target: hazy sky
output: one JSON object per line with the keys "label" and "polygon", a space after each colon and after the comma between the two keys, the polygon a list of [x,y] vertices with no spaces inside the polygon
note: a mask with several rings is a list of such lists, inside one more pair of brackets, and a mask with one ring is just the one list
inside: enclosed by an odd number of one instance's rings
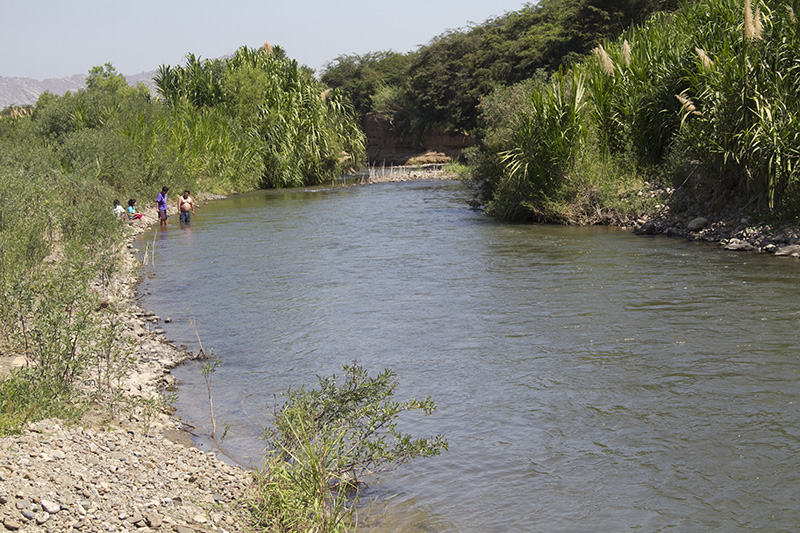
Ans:
{"label": "hazy sky", "polygon": [[42,79],[87,73],[91,67],[111,62],[118,72],[128,75],[154,70],[161,64],[183,64],[185,55],[190,52],[204,59],[219,57],[233,52],[241,46],[258,47],[266,41],[284,48],[289,56],[316,70],[339,55],[384,50],[409,52],[449,29],[458,29],[521,9],[527,2],[515,0],[341,0],[335,1],[273,0],[132,0],[0,0],[0,12],[3,21],[0,36],[0,76]]}

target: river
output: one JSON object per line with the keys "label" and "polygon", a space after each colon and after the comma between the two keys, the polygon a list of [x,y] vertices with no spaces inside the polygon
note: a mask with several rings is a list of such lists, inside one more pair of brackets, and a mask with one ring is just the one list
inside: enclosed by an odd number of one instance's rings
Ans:
{"label": "river", "polygon": [[[451,448],[439,457],[418,460],[382,476],[366,490],[365,498],[379,501],[360,513],[371,531],[713,531],[795,531],[800,517],[800,260],[724,251],[716,247],[663,237],[641,237],[617,229],[508,224],[494,221],[469,208],[458,182],[418,181],[365,186],[257,192],[210,203],[198,210],[190,227],[148,231],[136,245],[154,250],[154,265],[140,288],[143,306],[172,321],[162,325],[169,339],[196,352],[199,341],[223,360],[211,379],[218,433],[230,423],[221,451],[240,465],[258,465],[263,443],[258,437],[275,397],[290,387],[316,384],[316,375],[330,375],[355,360],[372,372],[391,367],[399,380],[397,399],[432,396],[439,408],[431,418],[404,421],[402,428],[419,437],[443,432]],[[197,362],[173,370],[180,383],[177,413],[196,430],[198,446],[209,448],[210,421],[206,384]]]}

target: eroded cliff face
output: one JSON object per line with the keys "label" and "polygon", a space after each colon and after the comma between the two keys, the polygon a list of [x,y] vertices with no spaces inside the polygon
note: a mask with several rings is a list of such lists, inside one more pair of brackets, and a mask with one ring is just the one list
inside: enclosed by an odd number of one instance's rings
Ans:
{"label": "eroded cliff face", "polygon": [[410,135],[402,135],[395,132],[390,123],[374,114],[365,115],[363,126],[367,141],[366,151],[369,162],[373,165],[401,165],[440,164],[447,163],[459,156],[463,149],[475,144],[475,137],[458,132],[436,131],[427,133],[420,142],[415,142]]}

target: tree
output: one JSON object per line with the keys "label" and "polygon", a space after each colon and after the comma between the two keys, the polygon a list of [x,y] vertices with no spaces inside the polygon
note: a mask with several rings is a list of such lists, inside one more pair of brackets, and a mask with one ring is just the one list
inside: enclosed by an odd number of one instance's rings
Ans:
{"label": "tree", "polygon": [[101,91],[113,94],[121,93],[125,89],[129,87],[127,81],[123,75],[116,72],[116,70],[109,61],[103,66],[95,66],[90,69],[86,81],[87,91]]}

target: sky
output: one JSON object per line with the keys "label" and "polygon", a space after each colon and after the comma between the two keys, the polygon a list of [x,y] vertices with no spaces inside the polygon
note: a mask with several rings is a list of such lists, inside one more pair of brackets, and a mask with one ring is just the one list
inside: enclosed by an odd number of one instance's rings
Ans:
{"label": "sky", "polygon": [[339,0],[335,1],[271,0],[0,0],[0,13],[3,23],[0,35],[0,77],[28,77],[40,80],[88,73],[90,68],[110,62],[119,74],[131,75],[156,69],[161,65],[183,65],[187,54],[192,53],[204,60],[232,54],[241,46],[260,47],[265,41],[282,47],[290,57],[319,72],[324,65],[338,56],[388,50],[404,53],[415,49],[448,30],[461,29],[523,8],[527,2],[516,0]]}

